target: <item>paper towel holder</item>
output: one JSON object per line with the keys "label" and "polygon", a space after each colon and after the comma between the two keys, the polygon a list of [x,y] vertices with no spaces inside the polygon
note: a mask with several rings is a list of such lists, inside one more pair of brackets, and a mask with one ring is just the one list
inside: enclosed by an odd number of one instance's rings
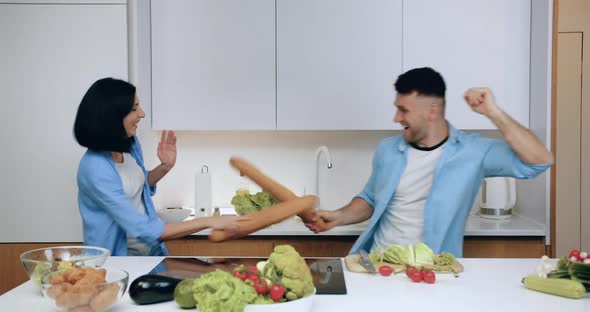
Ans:
{"label": "paper towel holder", "polygon": [[195,216],[209,216],[212,214],[211,199],[211,178],[209,173],[209,169],[207,165],[202,165],[200,172],[196,174],[195,183]]}

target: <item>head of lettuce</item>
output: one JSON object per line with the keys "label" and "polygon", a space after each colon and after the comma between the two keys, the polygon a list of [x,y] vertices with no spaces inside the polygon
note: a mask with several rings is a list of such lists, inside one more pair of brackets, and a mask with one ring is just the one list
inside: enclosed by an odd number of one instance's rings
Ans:
{"label": "head of lettuce", "polygon": [[[194,298],[194,302],[200,311],[205,312],[243,312],[247,304],[256,304],[273,303],[270,299],[258,295],[256,291],[252,286],[241,280],[232,276],[230,273],[219,270],[213,272],[207,273],[196,279],[191,280],[192,286],[192,294]],[[195,304],[186,306],[180,306],[184,308],[195,308]],[[177,297],[175,300],[180,304]]]}
{"label": "head of lettuce", "polygon": [[231,203],[234,207],[238,215],[245,215],[259,211],[268,208],[280,202],[275,198],[268,192],[259,192],[253,195],[248,193],[241,192],[237,192],[235,196],[232,198]]}

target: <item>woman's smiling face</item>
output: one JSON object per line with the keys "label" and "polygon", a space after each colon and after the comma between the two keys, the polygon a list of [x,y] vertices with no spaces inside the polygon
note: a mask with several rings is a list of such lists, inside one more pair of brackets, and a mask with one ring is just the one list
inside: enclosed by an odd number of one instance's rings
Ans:
{"label": "woman's smiling face", "polygon": [[136,135],[138,126],[138,124],[141,120],[141,119],[145,117],[145,113],[140,106],[138,97],[135,95],[134,104],[131,111],[124,117],[123,122],[126,133],[128,137],[132,137]]}

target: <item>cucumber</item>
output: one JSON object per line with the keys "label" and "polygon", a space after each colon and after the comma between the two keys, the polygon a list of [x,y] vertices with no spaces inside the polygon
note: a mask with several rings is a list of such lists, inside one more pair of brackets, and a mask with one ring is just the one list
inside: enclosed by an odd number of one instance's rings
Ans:
{"label": "cucumber", "polygon": [[571,276],[568,270],[566,269],[557,269],[552,271],[547,274],[547,278],[565,278],[569,279]]}
{"label": "cucumber", "polygon": [[583,283],[590,283],[590,266],[586,264],[576,262],[572,262],[569,267],[569,274],[571,275],[571,279],[579,281]]}
{"label": "cucumber", "polygon": [[578,273],[582,275],[590,276],[590,264],[586,264],[578,262],[572,262],[569,266],[569,271]]}
{"label": "cucumber", "polygon": [[578,273],[572,273],[571,275],[571,279],[574,280],[584,283],[590,283],[590,277],[585,276],[577,274]]}
{"label": "cucumber", "polygon": [[522,283],[529,289],[546,293],[565,297],[569,298],[578,299],[583,297],[586,291],[585,287],[581,282],[574,280],[567,279],[549,278],[545,278],[533,275],[526,277],[522,279]]}

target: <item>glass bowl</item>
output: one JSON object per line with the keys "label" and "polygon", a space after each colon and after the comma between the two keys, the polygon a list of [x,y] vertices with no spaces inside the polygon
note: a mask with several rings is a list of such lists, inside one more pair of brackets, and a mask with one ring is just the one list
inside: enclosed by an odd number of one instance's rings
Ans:
{"label": "glass bowl", "polygon": [[46,299],[50,301],[55,308],[61,311],[86,311],[101,312],[107,310],[121,299],[127,288],[129,277],[128,273],[124,270],[109,268],[93,269],[95,268],[70,268],[70,269],[53,272],[46,275],[41,279],[41,289]]}
{"label": "glass bowl", "polygon": [[34,283],[39,286],[41,285],[41,280],[45,275],[55,271],[64,270],[71,267],[101,267],[104,263],[110,254],[109,250],[100,247],[86,246],[62,246],[60,247],[53,247],[37,249],[25,252],[20,255],[20,259],[27,274]]}

